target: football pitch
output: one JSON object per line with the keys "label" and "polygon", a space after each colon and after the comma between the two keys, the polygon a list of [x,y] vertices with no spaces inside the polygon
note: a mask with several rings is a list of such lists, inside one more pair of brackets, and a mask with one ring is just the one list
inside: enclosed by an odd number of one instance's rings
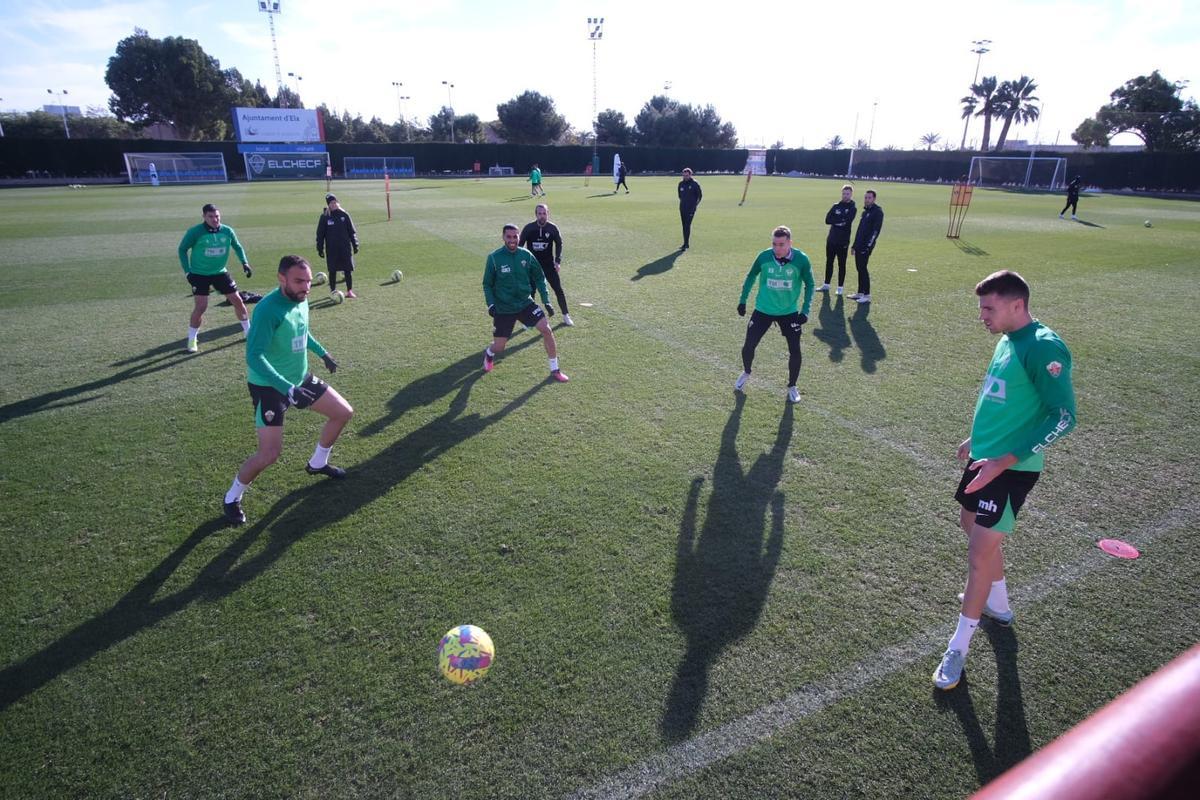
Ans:
{"label": "football pitch", "polygon": [[[802,402],[785,402],[787,347],[777,332],[763,338],[745,395],[734,394],[745,321],[735,313],[744,273],[780,223],[823,274],[826,213],[842,181],[756,178],[741,208],[741,178],[699,176],[705,195],[683,254],[673,178],[630,178],[632,194],[611,195],[611,180],[548,176],[546,200],[565,240],[562,275],[575,327],[554,320],[565,384],[551,383],[540,337],[520,332],[486,376],[480,358],[491,331],[481,289],[483,265],[505,222],[528,223],[534,204],[522,179],[395,182],[388,223],[380,182],[339,183],[334,189],[360,230],[356,299],[335,306],[314,286],[310,327],[342,367],[329,379],[357,412],[331,456],[350,476],[338,483],[304,473],[322,418],[308,411],[288,413],[283,456],[246,493],[246,527],[222,524],[222,495],[255,442],[240,326],[214,296],[194,356],[182,352],[191,302],[175,249],[205,201],[218,204],[256,269],[241,288],[271,290],[281,254],[311,258],[324,182],[157,188],[24,189],[0,191],[0,435],[0,771],[0,797],[810,798],[862,797],[961,798],[1038,749],[1200,639],[1200,545],[1197,541],[1200,203],[1085,194],[1077,223],[1058,219],[1063,197],[978,190],[958,242],[945,239],[949,187],[856,183],[855,200],[874,187],[887,218],[872,261],[872,305],[816,295],[803,338]],[[957,526],[955,446],[964,438],[995,341],[977,320],[976,281],[1009,267],[1031,282],[1031,310],[1072,348],[1080,425],[1054,448],[1006,549],[1014,626],[980,626],[959,688],[936,693],[929,678],[952,631],[965,574],[965,538]],[[478,685],[454,687],[436,672],[434,651],[443,632],[463,622],[482,626],[496,642],[497,663]],[[1139,560],[1115,560],[1095,548],[1106,537],[1139,547]]]}

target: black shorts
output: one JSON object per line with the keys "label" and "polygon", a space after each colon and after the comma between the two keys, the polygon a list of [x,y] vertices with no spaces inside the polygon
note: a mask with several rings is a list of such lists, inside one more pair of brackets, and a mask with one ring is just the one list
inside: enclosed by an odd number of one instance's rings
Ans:
{"label": "black shorts", "polygon": [[215,275],[201,275],[193,273],[187,273],[187,279],[192,288],[192,294],[196,296],[209,296],[214,288],[222,295],[228,295],[238,291],[237,285],[230,273],[226,271]]}
{"label": "black shorts", "polygon": [[976,514],[975,523],[981,527],[1012,534],[1017,514],[1040,476],[1040,472],[1014,470],[1010,469],[1003,472],[982,489],[969,495],[965,493],[965,488],[978,472],[974,466],[967,466],[954,497],[965,510]]}
{"label": "black shorts", "polygon": [[785,339],[799,338],[802,334],[802,324],[799,312],[783,315],[770,315],[756,309],[752,313],[747,326],[757,339],[764,335],[773,323],[778,323],[781,333]]}
{"label": "black shorts", "polygon": [[536,327],[539,321],[545,317],[544,309],[531,302],[527,307],[515,314],[503,314],[497,313],[494,319],[494,336],[500,338],[510,338],[517,320],[529,327]]}
{"label": "black shorts", "polygon": [[[290,405],[287,396],[272,387],[248,383],[247,385],[255,408],[255,417],[256,427],[282,427],[285,414]],[[328,391],[329,385],[310,372],[304,379],[304,384],[320,398]]]}

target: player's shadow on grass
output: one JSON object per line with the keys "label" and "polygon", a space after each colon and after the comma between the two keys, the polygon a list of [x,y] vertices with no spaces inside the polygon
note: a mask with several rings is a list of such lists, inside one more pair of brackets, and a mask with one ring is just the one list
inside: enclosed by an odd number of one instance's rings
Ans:
{"label": "player's shadow on grass", "polygon": [[590,199],[610,197],[614,196],[618,193],[614,191],[615,192],[606,192],[590,195],[584,199]]}
{"label": "player's shadow on grass", "polygon": [[933,689],[936,704],[942,711],[951,710],[958,716],[969,746],[980,786],[984,785],[1028,756],[1032,751],[1017,664],[1018,645],[1013,628],[1000,626],[987,621],[975,636],[977,642],[981,632],[986,635],[994,651],[997,667],[997,679],[994,745],[989,746],[974,708],[966,672],[958,687],[948,692]]}
{"label": "player's shadow on grass", "polygon": [[1095,228],[1106,229],[1105,226],[1095,223],[1081,219],[1076,219],[1071,221],[1084,226]]}
{"label": "player's shadow on grass", "polygon": [[535,198],[529,195],[525,195],[517,197],[513,197],[507,200],[501,201],[503,203],[509,203],[534,200]]}
{"label": "player's shadow on grass", "polygon": [[[182,341],[152,349],[139,356],[116,363],[111,366],[123,366],[132,362],[141,362],[104,378],[46,393],[0,406],[0,424],[39,412],[89,403],[100,398],[104,395],[82,396],[128,380],[140,378],[168,369],[189,359],[201,357],[224,349],[242,344],[241,338],[215,347],[202,348],[198,354],[188,354],[183,350]],[[241,333],[240,326],[231,326]]]}
{"label": "player's shadow on grass", "polygon": [[951,240],[957,249],[966,254],[974,256],[989,256],[990,254],[982,248],[967,241],[956,238]]}
{"label": "player's shadow on grass", "polygon": [[[147,350],[140,354],[129,357],[113,363],[109,366],[116,367],[125,366],[159,356],[168,355],[187,355],[183,347],[183,339],[168,342]],[[236,334],[242,333],[240,324],[235,323],[208,330],[202,329],[197,340],[202,344]],[[202,348],[201,353],[206,352]]]}
{"label": "player's shadow on grass", "polygon": [[852,343],[847,328],[847,324],[844,313],[844,297],[838,294],[832,302],[829,293],[824,291],[821,306],[817,314],[820,327],[813,330],[813,336],[830,348],[829,357],[832,362],[841,362],[844,357],[844,350],[850,347]]}
{"label": "player's shadow on grass", "polygon": [[849,323],[854,342],[860,353],[862,370],[867,373],[875,373],[877,362],[886,358],[886,351],[873,326],[868,320],[871,303],[859,304],[850,318]]}
{"label": "player's shadow on grass", "polygon": [[682,255],[682,251],[676,250],[654,261],[648,263],[639,268],[635,274],[631,277],[630,281],[637,281],[649,276],[662,274],[672,269],[677,259]]}
{"label": "player's shadow on grass", "polygon": [[187,585],[167,595],[159,592],[203,540],[226,527],[220,518],[202,523],[175,549],[108,610],[77,626],[43,649],[0,670],[0,712],[62,674],[198,601],[214,602],[232,594],[271,568],[299,539],[345,519],[381,497],[426,464],[472,438],[525,404],[535,393],[551,382],[548,376],[490,415],[465,414],[472,387],[482,371],[459,384],[458,393],[445,413],[366,460],[349,468],[345,481],[323,480],[288,493],[197,571]]}
{"label": "player's shadow on grass", "polygon": [[793,432],[793,407],[786,403],[771,452],[759,456],[748,470],[744,470],[738,455],[736,440],[746,396],[739,393],[723,434],[712,478],[713,485],[702,526],[697,533],[699,499],[704,478],[695,477],[689,490],[678,540],[672,600],[672,617],[687,639],[687,651],[678,667],[661,722],[661,733],[667,741],[683,741],[694,729],[708,691],[710,669],[725,647],[749,634],[757,624],[781,555],[784,532],[784,494],[776,489],[782,477],[784,460]]}

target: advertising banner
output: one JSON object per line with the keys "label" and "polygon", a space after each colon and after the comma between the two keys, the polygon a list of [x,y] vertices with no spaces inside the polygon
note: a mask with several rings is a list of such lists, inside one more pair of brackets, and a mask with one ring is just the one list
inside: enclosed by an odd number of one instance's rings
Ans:
{"label": "advertising banner", "polygon": [[317,179],[325,177],[328,155],[322,152],[253,152],[242,154],[245,161],[247,179],[251,181],[264,180]]}
{"label": "advertising banner", "polygon": [[238,141],[263,143],[280,142],[316,143],[324,141],[323,120],[319,111],[306,109],[252,108],[233,107],[233,115]]}

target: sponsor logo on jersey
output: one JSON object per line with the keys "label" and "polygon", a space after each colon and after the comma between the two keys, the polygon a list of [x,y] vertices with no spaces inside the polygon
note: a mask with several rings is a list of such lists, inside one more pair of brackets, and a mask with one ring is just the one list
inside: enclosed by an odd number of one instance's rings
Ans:
{"label": "sponsor logo on jersey", "polygon": [[766,282],[768,289],[791,289],[793,284],[793,280],[777,279],[769,278]]}
{"label": "sponsor logo on jersey", "polygon": [[994,375],[989,374],[985,376],[982,393],[986,398],[1002,402],[1006,400],[1006,381]]}
{"label": "sponsor logo on jersey", "polygon": [[512,270],[511,266],[507,265],[502,265],[499,271],[502,273],[510,273]]}
{"label": "sponsor logo on jersey", "polygon": [[204,253],[206,257],[217,257],[225,255],[227,254],[227,247],[223,246],[210,247],[205,247]]}
{"label": "sponsor logo on jersey", "polygon": [[1046,367],[1047,371],[1052,377],[1056,378],[1061,375],[1063,367],[1061,363],[1057,361],[1051,361]]}
{"label": "sponsor logo on jersey", "polygon": [[305,350],[307,342],[307,335],[305,334],[292,338],[291,345],[292,352],[302,352]]}

